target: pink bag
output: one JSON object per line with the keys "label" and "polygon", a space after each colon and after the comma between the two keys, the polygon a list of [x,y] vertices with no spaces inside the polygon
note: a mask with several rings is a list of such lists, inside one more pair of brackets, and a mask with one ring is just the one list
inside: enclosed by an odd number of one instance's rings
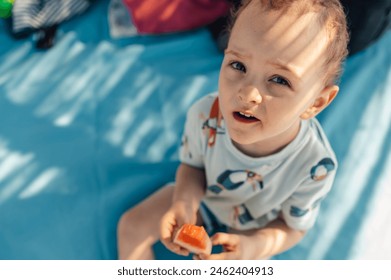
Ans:
{"label": "pink bag", "polygon": [[211,23],[220,17],[228,14],[230,6],[227,0],[123,0],[131,15],[134,23],[137,29],[140,34],[150,34],[169,33],[189,30],[201,27]]}

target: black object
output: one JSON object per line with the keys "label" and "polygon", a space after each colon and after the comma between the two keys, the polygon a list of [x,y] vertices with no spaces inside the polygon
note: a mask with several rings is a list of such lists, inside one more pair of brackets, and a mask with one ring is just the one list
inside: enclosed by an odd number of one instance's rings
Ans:
{"label": "black object", "polygon": [[54,45],[55,37],[57,30],[58,25],[55,25],[50,27],[44,28],[39,30],[37,34],[36,48],[38,49],[45,50],[50,48]]}
{"label": "black object", "polygon": [[347,20],[351,38],[348,46],[350,55],[362,50],[375,41],[391,27],[391,0],[340,0],[343,6],[347,15]]}

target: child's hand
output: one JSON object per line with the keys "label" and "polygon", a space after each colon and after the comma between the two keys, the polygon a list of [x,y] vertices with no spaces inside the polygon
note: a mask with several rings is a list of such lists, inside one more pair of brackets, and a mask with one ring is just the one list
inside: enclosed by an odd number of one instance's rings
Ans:
{"label": "child's hand", "polygon": [[247,260],[256,258],[256,250],[253,249],[257,246],[252,240],[251,236],[247,236],[239,234],[217,233],[211,237],[212,245],[223,245],[224,252],[217,254],[213,254],[209,256],[201,255],[194,256],[194,259],[201,260]]}
{"label": "child's hand", "polygon": [[189,207],[187,203],[183,202],[175,202],[172,206],[161,219],[160,234],[161,241],[168,249],[177,254],[185,256],[189,256],[189,251],[183,248],[178,245],[173,243],[173,238],[177,230],[185,223],[194,224],[196,223],[196,213]]}

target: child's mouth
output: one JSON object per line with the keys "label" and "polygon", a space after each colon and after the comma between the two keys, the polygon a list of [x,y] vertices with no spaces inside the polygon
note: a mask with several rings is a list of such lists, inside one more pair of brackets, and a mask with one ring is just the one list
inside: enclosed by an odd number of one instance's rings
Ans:
{"label": "child's mouth", "polygon": [[251,123],[259,121],[259,119],[258,119],[252,115],[241,112],[234,112],[233,115],[234,119],[240,122],[245,123]]}

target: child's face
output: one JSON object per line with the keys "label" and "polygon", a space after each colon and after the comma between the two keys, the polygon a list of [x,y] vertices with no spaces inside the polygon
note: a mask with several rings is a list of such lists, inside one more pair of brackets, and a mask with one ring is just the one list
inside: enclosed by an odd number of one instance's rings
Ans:
{"label": "child's face", "polygon": [[312,13],[299,17],[278,12],[263,12],[258,1],[252,1],[241,13],[235,22],[225,54],[221,69],[219,81],[219,95],[220,109],[233,143],[242,151],[252,156],[262,156],[276,152],[292,141],[299,131],[300,119],[306,119],[314,116],[330,103],[338,91],[338,86],[324,87],[324,60],[326,59],[327,35],[325,30],[318,27]]}

